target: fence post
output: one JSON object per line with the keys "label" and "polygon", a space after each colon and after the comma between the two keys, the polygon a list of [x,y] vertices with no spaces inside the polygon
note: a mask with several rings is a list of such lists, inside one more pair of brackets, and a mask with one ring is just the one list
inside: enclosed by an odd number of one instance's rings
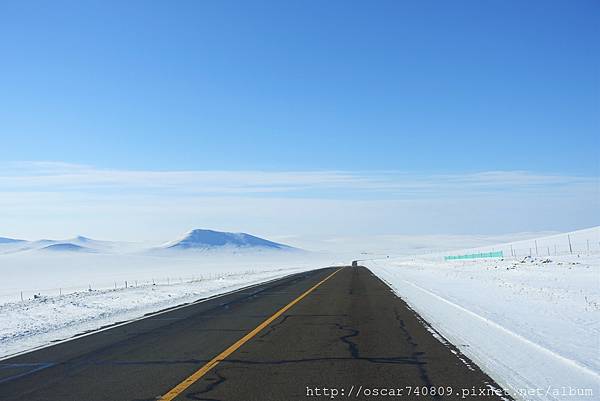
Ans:
{"label": "fence post", "polygon": [[535,240],[534,243],[535,243],[536,255],[537,256],[539,256],[538,249],[537,240]]}
{"label": "fence post", "polygon": [[568,235],[569,249],[571,254],[573,253],[572,246],[570,238],[570,235]]}

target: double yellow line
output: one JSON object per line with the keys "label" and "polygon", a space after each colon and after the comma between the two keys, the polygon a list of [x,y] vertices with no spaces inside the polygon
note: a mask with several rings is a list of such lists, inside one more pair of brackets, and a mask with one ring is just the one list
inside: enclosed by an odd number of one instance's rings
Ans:
{"label": "double yellow line", "polygon": [[288,310],[344,268],[340,268],[332,273],[275,313],[239,340],[230,346],[207,363],[161,397],[158,401],[171,401],[183,392],[221,362],[255,336],[262,330]]}

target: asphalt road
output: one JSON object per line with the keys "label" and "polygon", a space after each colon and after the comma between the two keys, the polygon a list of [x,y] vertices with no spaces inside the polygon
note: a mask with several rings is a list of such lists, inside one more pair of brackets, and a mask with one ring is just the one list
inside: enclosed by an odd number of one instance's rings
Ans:
{"label": "asphalt road", "polygon": [[262,401],[302,401],[352,398],[358,400],[454,400],[502,400],[500,396],[490,394],[490,385],[499,388],[490,378],[453,347],[436,339],[420,318],[379,279],[363,266],[314,270],[197,303],[32,352],[0,362],[0,400],[56,401],[185,400]]}

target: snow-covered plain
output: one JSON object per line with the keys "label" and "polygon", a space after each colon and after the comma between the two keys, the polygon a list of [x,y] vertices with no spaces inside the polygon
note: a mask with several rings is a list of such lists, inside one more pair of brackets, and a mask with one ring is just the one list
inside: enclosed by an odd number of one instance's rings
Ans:
{"label": "snow-covered plain", "polygon": [[[596,229],[572,234],[572,239],[583,235],[595,242],[596,249],[587,253],[587,240],[578,245],[579,253],[533,257],[521,256],[498,259],[485,259],[445,262],[442,255],[373,260],[363,263],[382,279],[438,332],[473,360],[505,389],[518,399],[529,400],[600,400],[600,254],[597,250],[600,230]],[[570,394],[584,389],[592,389],[593,395]],[[538,243],[550,244],[551,239],[539,239]],[[523,243],[514,243],[513,248],[523,249]],[[556,236],[554,240],[564,242],[565,238]],[[452,254],[468,253],[473,250],[466,250]],[[510,244],[501,246],[510,249]]]}
{"label": "snow-covered plain", "polygon": [[165,251],[165,253],[140,252],[114,253],[31,250],[17,253],[0,254],[0,304],[31,298],[35,295],[51,296],[88,290],[111,289],[132,286],[151,283],[164,284],[210,278],[223,273],[240,273],[250,271],[258,272],[268,270],[306,266],[324,266],[337,260],[328,255],[312,253],[278,252],[251,252],[247,251],[225,252]]}
{"label": "snow-covered plain", "polygon": [[125,288],[85,291],[62,295],[42,296],[22,301],[0,304],[0,358],[74,336],[83,332],[119,322],[137,318],[149,313],[231,291],[251,285],[275,279],[314,268],[311,264],[304,267],[234,273],[215,273],[209,278],[187,282],[157,285],[147,284]]}

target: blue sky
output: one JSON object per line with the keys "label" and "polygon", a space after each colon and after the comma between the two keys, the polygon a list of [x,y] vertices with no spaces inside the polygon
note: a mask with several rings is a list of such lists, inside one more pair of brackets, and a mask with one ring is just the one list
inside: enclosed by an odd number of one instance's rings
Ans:
{"label": "blue sky", "polygon": [[[508,177],[556,177],[572,186],[585,181],[588,186],[569,202],[583,209],[570,220],[552,224],[550,218],[565,206],[562,189],[552,179],[532,182],[529,189],[491,182],[495,189],[518,199],[524,189],[532,202],[551,202],[544,219],[529,229],[572,229],[598,222],[600,42],[599,2],[583,1],[376,1],[301,1],[55,2],[5,1],[0,4],[0,159],[1,163],[49,161],[71,166],[76,173],[85,165],[97,171],[156,171],[319,172],[349,172],[353,178],[368,176],[368,181],[395,181],[395,191],[370,191],[370,184],[357,191],[355,186],[312,184],[300,190],[276,191],[281,198],[342,199],[397,201],[446,197],[451,202],[457,192],[405,189],[408,181],[442,182],[445,174],[462,177],[459,181],[498,171]],[[486,231],[484,214],[476,223],[458,228],[449,221],[439,231]],[[25,228],[14,217],[9,232],[26,236],[53,225]],[[295,229],[249,223],[250,228],[271,233],[293,233]],[[109,190],[88,185],[79,194],[98,200]],[[490,193],[470,186],[465,191],[472,198]],[[504,225],[499,231],[528,229],[525,223]],[[65,182],[60,196],[73,196],[78,192]],[[38,190],[47,195],[51,189],[33,187],[20,194],[25,198]],[[12,183],[0,189],[19,199]],[[529,213],[524,200],[515,222]],[[233,225],[229,220],[210,221],[221,228]],[[423,230],[417,223],[403,227],[403,231]],[[193,221],[202,225],[206,216]],[[171,201],[180,201],[180,191]],[[94,233],[92,222],[85,227]]]}

